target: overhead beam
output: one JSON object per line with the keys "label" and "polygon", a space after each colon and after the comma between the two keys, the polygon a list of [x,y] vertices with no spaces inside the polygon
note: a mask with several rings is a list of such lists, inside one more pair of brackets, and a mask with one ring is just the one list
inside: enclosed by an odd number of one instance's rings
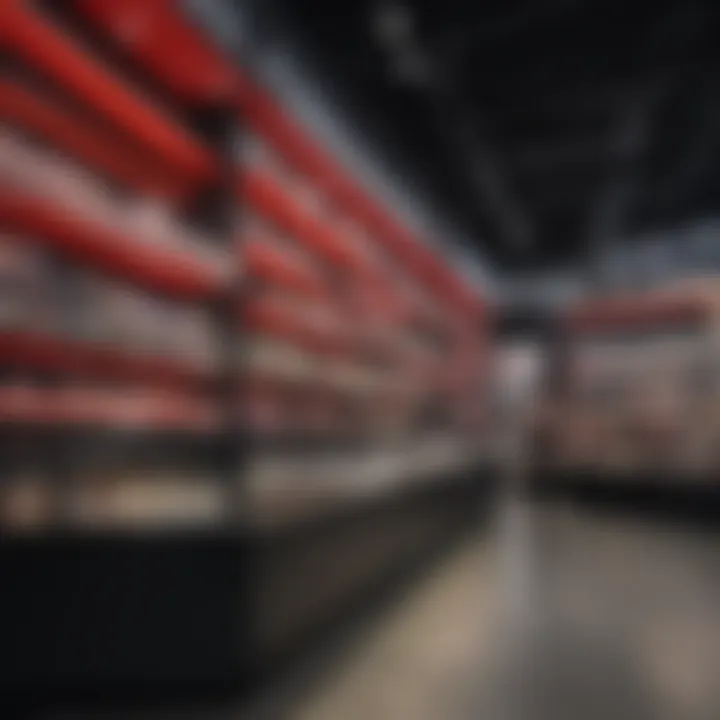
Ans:
{"label": "overhead beam", "polygon": [[607,158],[617,151],[615,144],[606,137],[589,136],[585,137],[567,137],[559,138],[555,137],[542,141],[537,140],[531,143],[525,144],[507,153],[507,165],[516,173],[526,174],[545,173],[550,168],[594,164]]}
{"label": "overhead beam", "polygon": [[589,181],[573,182],[547,182],[539,184],[527,193],[528,201],[535,213],[554,209],[573,208],[577,207],[580,213],[592,196],[594,187]]}
{"label": "overhead beam", "polygon": [[480,206],[504,244],[518,253],[534,246],[534,227],[527,210],[513,194],[509,187],[507,170],[504,161],[498,156],[480,125],[480,119],[466,105],[457,75],[445,63],[422,46],[412,28],[412,19],[409,8],[401,3],[386,0],[378,5],[381,20],[380,24],[385,26],[384,42],[385,48],[401,79],[407,84],[411,84],[425,96],[441,137],[446,141],[451,156],[474,189]]}
{"label": "overhead beam", "polygon": [[[538,25],[554,22],[562,12],[570,12],[582,8],[584,0],[553,0],[542,2],[527,0],[508,9],[504,8],[499,16],[486,22],[478,23],[460,21],[453,24],[452,28],[431,38],[428,49],[450,67],[456,69],[464,62],[475,48],[505,42],[509,36],[516,38],[523,33],[536,29]],[[476,8],[476,3],[469,2],[470,9]]]}
{"label": "overhead beam", "polygon": [[720,154],[720,138],[717,131],[720,126],[720,102],[718,102],[718,88],[720,84],[720,70],[716,65],[710,69],[699,84],[694,99],[690,104],[688,122],[684,129],[680,148],[676,162],[672,163],[667,174],[660,184],[655,194],[652,205],[659,210],[664,209],[676,209],[687,202],[697,190],[702,180],[717,167]]}
{"label": "overhead beam", "polygon": [[480,204],[490,219],[504,244],[511,250],[521,252],[532,247],[535,243],[533,221],[526,206],[520,203],[509,186],[510,173],[505,162],[492,147],[480,125],[479,119],[470,115],[458,95],[451,100],[449,91],[436,94],[437,101],[434,106],[437,123],[455,159],[474,188]]}
{"label": "overhead beam", "polygon": [[686,69],[684,61],[692,52],[693,45],[701,31],[706,12],[697,4],[689,3],[681,6],[675,6],[658,16],[650,28],[644,41],[638,42],[638,53],[644,63],[651,60],[662,69],[654,80],[639,88],[633,102],[623,108],[609,129],[608,140],[614,147],[616,160],[609,169],[607,177],[588,213],[585,238],[590,257],[592,277],[602,282],[602,266],[597,263],[607,248],[615,244],[627,231],[627,223],[643,178],[648,150],[655,143],[659,112]]}
{"label": "overhead beam", "polygon": [[594,248],[600,247],[611,238],[616,237],[622,230],[641,174],[641,159],[652,143],[653,123],[655,110],[659,102],[660,94],[658,88],[646,88],[639,92],[636,102],[628,109],[623,108],[620,117],[610,132],[607,141],[611,148],[615,160],[590,212],[587,234],[589,247]]}

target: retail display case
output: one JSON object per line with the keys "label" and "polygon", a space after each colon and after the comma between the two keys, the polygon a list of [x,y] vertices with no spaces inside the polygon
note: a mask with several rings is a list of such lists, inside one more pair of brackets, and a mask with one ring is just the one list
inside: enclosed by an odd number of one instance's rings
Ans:
{"label": "retail display case", "polygon": [[0,9],[0,30],[11,66],[0,82],[0,284],[0,420],[4,472],[0,500],[7,611],[3,616],[3,651],[16,661],[5,679],[9,689],[45,688],[60,694],[233,686],[281,656],[367,591],[471,522],[491,481],[482,434],[488,346],[487,312],[481,297],[352,181],[242,68],[195,25],[179,4],[162,0],[78,0],[58,4],[16,0]]}
{"label": "retail display case", "polygon": [[651,487],[714,485],[717,468],[717,406],[718,319],[720,284],[712,278],[700,278],[611,299],[588,301],[568,312],[564,319],[561,387],[545,408],[545,438],[552,436],[539,460],[543,472],[569,479],[590,476],[607,484],[640,485]]}

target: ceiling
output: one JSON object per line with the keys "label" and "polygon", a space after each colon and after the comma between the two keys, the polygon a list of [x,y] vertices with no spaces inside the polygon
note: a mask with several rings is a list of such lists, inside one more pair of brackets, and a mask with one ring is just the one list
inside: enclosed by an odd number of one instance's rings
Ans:
{"label": "ceiling", "polygon": [[720,6],[711,0],[668,0],[655,3],[608,0],[406,0],[398,10],[399,0],[274,0],[274,7],[324,78],[341,96],[359,129],[372,137],[408,182],[416,185],[464,231],[480,254],[502,272],[577,267],[606,246],[720,213]]}

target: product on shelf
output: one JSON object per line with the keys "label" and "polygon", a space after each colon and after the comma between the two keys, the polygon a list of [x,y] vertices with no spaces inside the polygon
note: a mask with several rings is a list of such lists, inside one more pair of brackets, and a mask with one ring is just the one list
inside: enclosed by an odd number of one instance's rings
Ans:
{"label": "product on shelf", "polygon": [[214,479],[199,472],[191,474],[179,467],[165,470],[136,468],[129,468],[122,472],[115,471],[109,479],[105,474],[98,477],[89,477],[73,489],[67,512],[68,518],[76,527],[93,526],[105,530],[117,527],[149,526],[160,527],[179,524],[183,528],[197,524],[217,524],[224,515],[223,494]]}
{"label": "product on shelf", "polygon": [[602,474],[654,478],[656,482],[673,472],[689,477],[704,473],[709,478],[714,460],[712,448],[716,431],[708,421],[708,409],[716,402],[712,371],[708,372],[717,356],[715,315],[717,311],[711,281],[698,281],[646,292],[587,303],[568,314],[566,355],[569,361],[564,394],[553,422],[558,465],[567,471],[590,467]]}
{"label": "product on shelf", "polygon": [[100,276],[90,271],[75,269],[68,279],[72,291],[69,324],[73,336],[82,340],[108,344],[129,354],[138,353],[162,355],[171,354],[172,349],[169,345],[173,326],[168,321],[169,307],[163,299],[142,292],[119,281]]}
{"label": "product on shelf", "polygon": [[159,199],[113,193],[100,177],[94,175],[57,151],[46,148],[9,130],[1,130],[0,135],[0,181],[12,188],[49,201],[65,213],[72,213],[82,220],[98,223],[111,230],[118,231],[130,238],[156,247],[180,251],[194,257],[206,267],[220,275],[227,264],[227,254],[221,251],[199,232],[180,220],[171,204]]}
{"label": "product on shelf", "polygon": [[302,204],[304,208],[314,214],[319,209],[318,196],[311,185],[302,179],[296,172],[270,145],[267,141],[257,135],[250,134],[241,146],[240,159],[250,170],[265,173],[272,178],[287,193]]}
{"label": "product on shelf", "polygon": [[218,368],[221,344],[220,333],[209,313],[203,309],[187,305],[178,307],[174,335],[172,339],[171,350],[173,356],[186,361],[193,366],[209,371]]}
{"label": "product on shelf", "polygon": [[6,128],[0,127],[0,181],[12,189],[21,190],[54,202],[65,211],[113,227],[122,222],[121,208],[101,179],[93,175],[57,151],[46,147]]}
{"label": "product on shelf", "polygon": [[288,343],[266,338],[247,339],[245,346],[245,351],[241,360],[242,367],[247,369],[251,373],[258,373],[265,377],[271,377],[292,382],[311,382],[318,379],[318,367],[319,361],[310,354]]}
{"label": "product on shelf", "polygon": [[272,437],[281,435],[289,429],[289,424],[287,396],[282,387],[272,386],[251,386],[240,401],[247,429],[260,436]]}
{"label": "product on shelf", "polygon": [[48,257],[22,237],[5,234],[0,236],[0,331],[14,330],[48,332],[56,322],[56,306],[51,290],[53,286],[53,269]]}
{"label": "product on shelf", "polygon": [[0,421],[14,427],[37,426],[58,429],[66,427],[94,429],[120,429],[151,433],[164,430],[186,431],[200,436],[217,431],[221,412],[213,398],[200,394],[183,391],[121,385],[104,386],[75,380],[61,385],[46,386],[24,381],[6,381],[0,385]]}
{"label": "product on shelf", "polygon": [[192,227],[180,218],[172,204],[156,198],[134,197],[125,201],[122,228],[131,236],[148,243],[168,248],[174,248],[195,257],[205,265],[219,272],[228,265],[229,253],[218,248],[217,243],[213,243],[209,236]]}
{"label": "product on shelf", "polygon": [[21,533],[36,532],[46,528],[51,524],[54,508],[54,496],[50,489],[50,483],[36,474],[26,473],[20,473],[5,481],[0,489],[0,525],[3,529]]}

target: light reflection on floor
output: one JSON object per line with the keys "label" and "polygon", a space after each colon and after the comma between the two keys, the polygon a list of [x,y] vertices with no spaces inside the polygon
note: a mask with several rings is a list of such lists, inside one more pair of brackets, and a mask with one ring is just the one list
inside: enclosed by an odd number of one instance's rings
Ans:
{"label": "light reflection on floor", "polygon": [[707,720],[720,718],[720,534],[686,530],[583,512],[566,505],[534,505],[506,501],[491,530],[454,554],[416,587],[413,593],[378,622],[328,678],[297,707],[282,715],[289,720],[470,720],[477,718],[497,720]]}

